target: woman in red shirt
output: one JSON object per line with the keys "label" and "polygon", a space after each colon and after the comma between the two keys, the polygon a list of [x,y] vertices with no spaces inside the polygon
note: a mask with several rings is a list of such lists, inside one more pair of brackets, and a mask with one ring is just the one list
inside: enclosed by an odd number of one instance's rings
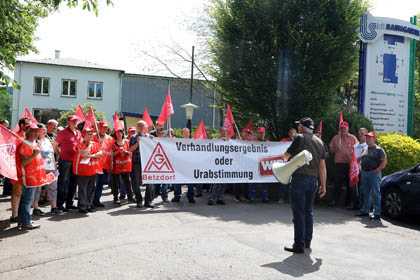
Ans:
{"label": "woman in red shirt", "polygon": [[[127,191],[129,199],[133,194],[130,179],[130,174],[132,170],[132,153],[129,149],[129,140],[125,138],[123,130],[117,130],[114,134],[115,142],[113,146],[113,154],[112,177],[112,191],[114,198],[114,203],[119,204],[118,195],[120,190],[121,193],[122,187],[121,182],[122,182]],[[140,201],[136,200],[138,205],[142,205]]]}
{"label": "woman in red shirt", "polygon": [[31,213],[30,213],[32,204],[36,190],[46,184],[46,173],[44,169],[44,161],[40,153],[40,149],[37,140],[40,130],[33,122],[26,132],[25,139],[17,148],[17,157],[19,157],[19,163],[17,167],[20,169],[22,188],[22,195],[19,206],[18,215],[19,219],[18,224],[18,230],[30,230],[41,227],[38,225],[32,224]]}
{"label": "woman in red shirt", "polygon": [[100,167],[100,160],[102,156],[102,152],[100,148],[100,143],[93,141],[93,131],[89,128],[85,128],[82,132],[82,141],[76,148],[76,155],[73,164],[73,173],[77,176],[78,194],[78,203],[79,213],[94,212],[93,201],[95,189],[96,175]]}

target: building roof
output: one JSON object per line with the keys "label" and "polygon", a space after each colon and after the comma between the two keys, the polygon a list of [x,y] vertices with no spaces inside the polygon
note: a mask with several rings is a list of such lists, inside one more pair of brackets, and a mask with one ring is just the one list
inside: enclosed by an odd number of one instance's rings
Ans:
{"label": "building roof", "polygon": [[62,58],[54,59],[56,58],[39,59],[27,58],[23,58],[21,59],[17,59],[17,62],[31,63],[40,64],[54,65],[59,66],[66,66],[71,67],[88,68],[93,69],[104,70],[115,71],[124,72],[124,70],[114,68],[97,64],[92,62],[85,61],[71,58]]}

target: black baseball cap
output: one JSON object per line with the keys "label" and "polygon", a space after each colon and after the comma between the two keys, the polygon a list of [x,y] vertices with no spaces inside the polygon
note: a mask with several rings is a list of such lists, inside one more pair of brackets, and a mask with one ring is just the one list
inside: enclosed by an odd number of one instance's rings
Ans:
{"label": "black baseball cap", "polygon": [[307,117],[303,118],[298,121],[295,121],[295,124],[298,125],[300,124],[301,125],[310,129],[314,130],[314,122],[311,118]]}

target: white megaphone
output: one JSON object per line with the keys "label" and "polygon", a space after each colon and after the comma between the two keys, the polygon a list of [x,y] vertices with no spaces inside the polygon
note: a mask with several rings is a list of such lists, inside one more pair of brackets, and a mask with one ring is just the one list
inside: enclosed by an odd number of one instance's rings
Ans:
{"label": "white megaphone", "polygon": [[285,184],[285,185],[290,183],[291,182],[292,174],[299,168],[305,165],[309,165],[309,164],[312,159],[312,155],[309,151],[305,150],[303,150],[303,151],[299,153],[288,162],[287,163],[283,163],[277,162],[273,163],[272,168],[273,174],[280,183]]}

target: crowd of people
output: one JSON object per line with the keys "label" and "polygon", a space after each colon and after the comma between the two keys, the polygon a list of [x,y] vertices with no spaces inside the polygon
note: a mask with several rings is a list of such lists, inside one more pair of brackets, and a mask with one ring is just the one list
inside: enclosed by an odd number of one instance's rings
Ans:
{"label": "crowd of people", "polygon": [[[41,202],[48,200],[51,215],[61,215],[71,211],[78,211],[83,215],[105,206],[101,201],[104,186],[108,185],[111,190],[114,205],[119,206],[122,202],[133,203],[139,208],[153,208],[153,200],[160,195],[164,203],[168,203],[168,192],[171,188],[174,192],[173,203],[180,203],[182,185],[143,185],[139,146],[141,137],[173,137],[173,130],[165,131],[163,126],[158,124],[152,129],[143,119],[137,122],[136,127],[111,129],[104,119],[89,127],[82,124],[78,116],[70,115],[67,119],[67,127],[59,127],[56,120],[49,120],[46,124],[36,123],[27,118],[20,119],[16,133],[21,139],[16,150],[16,164],[18,172],[18,180],[5,180],[3,195],[11,195],[11,223],[17,223],[20,230],[30,230],[40,227],[32,222],[32,215],[45,215],[40,206]],[[375,134],[361,127],[357,138],[349,133],[348,122],[340,122],[340,132],[334,137],[324,155],[333,154],[335,166],[335,186],[330,205],[337,205],[344,185],[347,189],[346,206],[352,209],[360,209],[360,216],[368,216],[373,206],[373,218],[380,219],[380,197],[379,184],[382,170],[386,164],[386,154],[375,142]],[[209,188],[208,205],[224,204],[225,184],[200,185],[188,184],[187,189],[187,198],[189,203],[195,203],[195,197],[203,196],[203,188]],[[258,192],[263,203],[269,202],[268,191],[269,184],[234,184],[233,193],[237,201],[256,201]],[[361,167],[361,184],[353,189],[348,185],[350,162],[355,151]],[[265,127],[258,127],[255,135],[248,127],[242,130],[241,139],[247,141],[266,141]],[[293,142],[302,131],[291,128],[287,136],[281,140]],[[191,133],[188,128],[183,128],[181,137],[190,138]],[[220,139],[229,140],[225,129],[221,127]],[[77,196],[77,206],[73,203]],[[4,121],[2,126],[9,126]],[[289,198],[286,191],[285,200]]]}

